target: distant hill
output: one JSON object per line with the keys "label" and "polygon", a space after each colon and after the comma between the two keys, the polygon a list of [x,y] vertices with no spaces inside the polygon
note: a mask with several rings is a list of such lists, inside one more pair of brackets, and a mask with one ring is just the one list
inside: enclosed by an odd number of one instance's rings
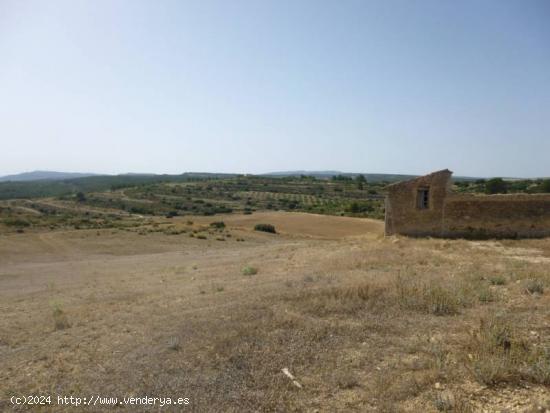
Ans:
{"label": "distant hill", "polygon": [[233,174],[213,173],[202,173],[185,173],[177,175],[126,174],[120,175],[92,175],[52,179],[51,176],[36,179],[36,175],[32,178],[17,181],[12,178],[8,177],[11,180],[0,181],[0,200],[6,199],[49,197],[58,197],[73,194],[80,191],[85,192],[91,192],[111,190],[150,184],[172,182],[182,182],[195,180],[212,179],[219,179],[236,177],[238,175]]}
{"label": "distant hill", "polygon": [[94,176],[98,174],[88,173],[72,173],[68,172],[46,171],[33,171],[31,172],[26,172],[18,174],[8,175],[0,177],[0,182],[5,182],[9,181],[14,182],[30,181],[45,180],[61,180]]}

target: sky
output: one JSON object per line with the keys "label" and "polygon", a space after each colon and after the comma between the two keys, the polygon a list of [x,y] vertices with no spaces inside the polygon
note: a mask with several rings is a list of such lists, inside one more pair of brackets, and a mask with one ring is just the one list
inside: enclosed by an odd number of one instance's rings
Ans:
{"label": "sky", "polygon": [[550,2],[546,0],[330,0],[195,0],[89,0],[0,0],[0,175],[36,170],[108,173],[181,173],[186,171],[256,173],[291,170],[335,170],[355,172],[423,174],[449,167],[456,175],[526,177],[550,176]]}

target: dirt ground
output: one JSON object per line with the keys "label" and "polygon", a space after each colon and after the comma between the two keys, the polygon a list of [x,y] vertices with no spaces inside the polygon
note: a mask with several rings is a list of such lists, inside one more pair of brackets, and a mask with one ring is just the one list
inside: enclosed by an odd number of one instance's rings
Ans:
{"label": "dirt ground", "polygon": [[[240,215],[163,219],[158,224],[187,229],[173,234],[115,229],[25,232],[0,236],[0,411],[200,411],[317,411],[488,411],[540,412],[549,408],[550,352],[545,356],[550,335],[549,278],[550,240],[480,241],[384,238],[382,222],[366,219],[322,216],[298,213],[269,212]],[[12,406],[10,397],[30,394],[87,397],[187,397],[191,403],[185,407],[163,406]],[[497,319],[506,321],[506,339],[483,351],[491,338],[483,341]],[[275,224],[278,235],[252,231],[255,223]],[[223,219],[226,229],[212,230],[208,224]],[[295,377],[296,383],[281,371],[285,368]]]}

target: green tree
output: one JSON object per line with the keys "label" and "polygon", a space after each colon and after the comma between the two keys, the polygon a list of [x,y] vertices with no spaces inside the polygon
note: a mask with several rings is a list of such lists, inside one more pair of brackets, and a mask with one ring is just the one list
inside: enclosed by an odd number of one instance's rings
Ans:
{"label": "green tree", "polygon": [[82,203],[86,201],[86,197],[84,193],[80,191],[78,193],[77,191],[76,197],[77,201]]}
{"label": "green tree", "polygon": [[485,183],[485,193],[490,194],[502,194],[507,193],[507,183],[501,178],[492,178]]}
{"label": "green tree", "polygon": [[540,186],[542,192],[549,193],[550,193],[550,179],[546,179],[544,180],[543,180]]}
{"label": "green tree", "polygon": [[356,184],[357,182],[357,187],[359,190],[363,190],[364,189],[364,185],[366,185],[367,181],[364,175],[362,174],[360,174],[355,177]]}
{"label": "green tree", "polygon": [[365,184],[367,183],[367,181],[364,175],[362,174],[358,174],[360,175],[357,175],[355,179],[356,179],[357,182],[361,182]]}

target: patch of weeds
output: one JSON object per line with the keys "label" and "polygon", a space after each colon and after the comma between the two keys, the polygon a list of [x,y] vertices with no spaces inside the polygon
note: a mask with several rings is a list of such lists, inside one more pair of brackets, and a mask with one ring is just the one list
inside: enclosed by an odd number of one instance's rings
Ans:
{"label": "patch of weeds", "polygon": [[457,289],[452,290],[437,283],[417,283],[406,280],[402,276],[398,276],[396,281],[397,299],[401,309],[414,310],[439,316],[452,315],[459,313],[459,308],[466,305],[466,301],[462,298]]}
{"label": "patch of weeds", "polygon": [[62,307],[61,303],[57,302],[52,302],[51,305],[53,314],[54,324],[54,330],[61,330],[66,329],[70,327],[70,322],[69,324],[68,318]]}
{"label": "patch of weeds", "polygon": [[528,379],[533,382],[545,385],[550,385],[550,347],[545,346],[543,347],[539,347],[534,350],[530,356],[528,361],[528,365],[525,369],[525,373]]}
{"label": "patch of weeds", "polygon": [[493,275],[489,277],[489,282],[491,285],[502,286],[500,285],[505,285],[507,281],[505,277],[502,275]]}
{"label": "patch of weeds", "polygon": [[210,226],[217,229],[222,229],[226,227],[225,223],[222,221],[218,221],[210,223]]}
{"label": "patch of weeds", "polygon": [[525,282],[525,291],[532,295],[534,294],[538,294],[542,295],[544,292],[544,286],[541,280],[537,279],[530,279]]}
{"label": "patch of weeds", "polygon": [[372,286],[364,282],[344,287],[335,287],[318,290],[308,291],[303,291],[291,299],[304,311],[311,315],[320,316],[326,316],[332,314],[339,314],[354,315],[368,306],[373,309],[380,303],[387,299],[386,289],[379,286]]}
{"label": "patch of weeds", "polygon": [[429,345],[428,352],[431,357],[430,366],[434,371],[438,379],[447,379],[449,371],[448,367],[449,365],[449,352],[445,350],[441,344],[437,342],[434,342]]}
{"label": "patch of weeds", "polygon": [[353,373],[346,369],[347,370],[335,370],[332,379],[335,385],[340,389],[351,389],[359,386],[359,382],[357,378]]}
{"label": "patch of weeds", "polygon": [[526,343],[518,339],[517,335],[509,321],[502,316],[493,316],[489,318],[481,320],[479,328],[472,336],[470,347],[471,354],[469,356],[471,363],[471,368],[475,378],[481,383],[488,385],[495,385],[499,383],[518,383],[522,377],[521,370],[529,355],[529,351]]}
{"label": "patch of weeds", "polygon": [[458,396],[447,390],[438,393],[434,397],[434,404],[437,410],[441,412],[469,413],[474,412],[473,408],[470,404],[465,398]]}
{"label": "patch of weeds", "polygon": [[242,274],[246,276],[249,276],[257,274],[258,270],[256,267],[250,266],[245,266],[242,270]]}
{"label": "patch of weeds", "polygon": [[497,300],[497,296],[496,295],[491,289],[486,286],[480,286],[477,290],[476,292],[478,299],[481,303],[488,303],[493,302]]}
{"label": "patch of weeds", "polygon": [[171,336],[168,342],[168,347],[170,350],[177,351],[181,350],[181,346],[179,337],[175,336]]}

